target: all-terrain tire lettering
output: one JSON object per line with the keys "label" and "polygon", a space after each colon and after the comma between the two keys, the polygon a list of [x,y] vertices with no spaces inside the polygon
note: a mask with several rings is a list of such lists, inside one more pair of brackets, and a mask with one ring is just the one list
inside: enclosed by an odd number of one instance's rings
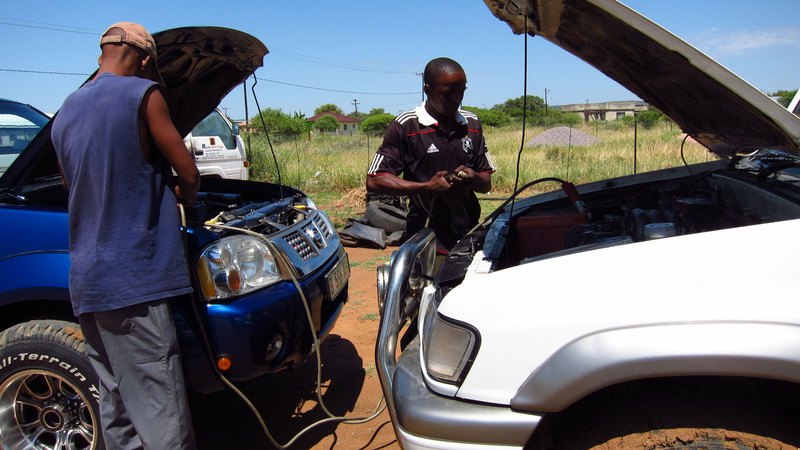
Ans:
{"label": "all-terrain tire lettering", "polygon": [[[43,442],[69,442],[70,448],[87,449],[103,449],[99,420],[99,392],[96,376],[85,353],[85,347],[79,325],[65,321],[49,320],[37,320],[16,325],[0,333],[0,448],[39,448]],[[58,415],[57,425],[47,427],[42,425],[44,414]]]}

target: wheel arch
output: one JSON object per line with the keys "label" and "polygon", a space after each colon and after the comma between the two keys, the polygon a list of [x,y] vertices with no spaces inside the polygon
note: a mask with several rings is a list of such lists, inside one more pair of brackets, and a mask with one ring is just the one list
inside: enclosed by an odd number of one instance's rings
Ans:
{"label": "wheel arch", "polygon": [[[670,429],[684,430],[696,429],[701,431],[714,429],[738,432],[748,432],[773,438],[800,448],[800,432],[796,425],[796,418],[800,413],[800,384],[767,379],[715,376],[692,376],[637,379],[606,387],[583,398],[559,412],[545,414],[525,446],[525,450],[561,448],[589,448],[601,444],[607,437],[615,438],[634,433],[642,433],[652,429],[662,439]],[[699,448],[688,445],[680,448]],[[765,448],[785,448],[777,446]]]}
{"label": "wheel arch", "polygon": [[609,387],[639,380],[678,377],[732,377],[777,380],[800,384],[800,327],[787,324],[765,323],[681,323],[608,330],[584,336],[569,343],[531,374],[518,390],[511,403],[514,409],[539,413],[561,411],[589,395]]}
{"label": "wheel arch", "polygon": [[61,320],[69,322],[77,323],[77,319],[73,314],[71,302],[57,299],[32,298],[27,300],[8,303],[0,306],[0,331],[4,330],[10,327],[27,321],[44,319],[57,320]]}

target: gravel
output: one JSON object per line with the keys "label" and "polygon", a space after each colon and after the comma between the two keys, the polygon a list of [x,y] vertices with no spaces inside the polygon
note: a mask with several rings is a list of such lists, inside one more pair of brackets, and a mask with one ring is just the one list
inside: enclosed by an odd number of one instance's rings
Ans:
{"label": "gravel", "polygon": [[568,146],[579,147],[595,145],[601,142],[601,140],[571,127],[563,126],[552,128],[547,130],[528,141],[527,146],[531,147],[536,146]]}

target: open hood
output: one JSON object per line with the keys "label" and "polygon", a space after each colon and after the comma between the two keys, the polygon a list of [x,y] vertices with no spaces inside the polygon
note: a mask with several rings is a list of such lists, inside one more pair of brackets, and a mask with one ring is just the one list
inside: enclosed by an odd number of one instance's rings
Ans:
{"label": "open hood", "polygon": [[240,31],[215,27],[187,27],[163,31],[153,35],[157,45],[159,70],[167,86],[165,94],[173,120],[181,136],[185,135],[215,108],[228,93],[263,65],[263,58],[268,52],[267,47],[256,38]]}
{"label": "open hood", "polygon": [[758,90],[698,50],[635,11],[614,0],[484,0],[494,15],[511,26],[514,32],[540,36],[587,62],[666,115],[697,141],[722,157],[759,148],[770,148],[800,153],[800,119]]}
{"label": "open hood", "polygon": [[[215,27],[188,27],[162,31],[153,35],[157,45],[159,70],[165,83],[164,94],[174,122],[181,136],[185,135],[215,108],[228,93],[263,65],[263,58],[268,52],[266,46],[255,37],[237,30]],[[0,179],[0,191],[23,183],[27,180],[58,175],[57,159],[50,136],[52,119],[14,162]]]}

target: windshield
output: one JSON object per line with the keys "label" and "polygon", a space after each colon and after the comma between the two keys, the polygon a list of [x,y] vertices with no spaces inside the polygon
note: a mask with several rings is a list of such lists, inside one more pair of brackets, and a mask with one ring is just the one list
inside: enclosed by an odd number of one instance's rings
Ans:
{"label": "windshield", "polygon": [[231,127],[217,110],[214,110],[197,125],[191,132],[193,137],[219,137],[227,149],[236,149],[236,143]]}
{"label": "windshield", "polygon": [[4,173],[11,164],[48,121],[49,117],[28,105],[6,101],[0,101],[0,176]]}

